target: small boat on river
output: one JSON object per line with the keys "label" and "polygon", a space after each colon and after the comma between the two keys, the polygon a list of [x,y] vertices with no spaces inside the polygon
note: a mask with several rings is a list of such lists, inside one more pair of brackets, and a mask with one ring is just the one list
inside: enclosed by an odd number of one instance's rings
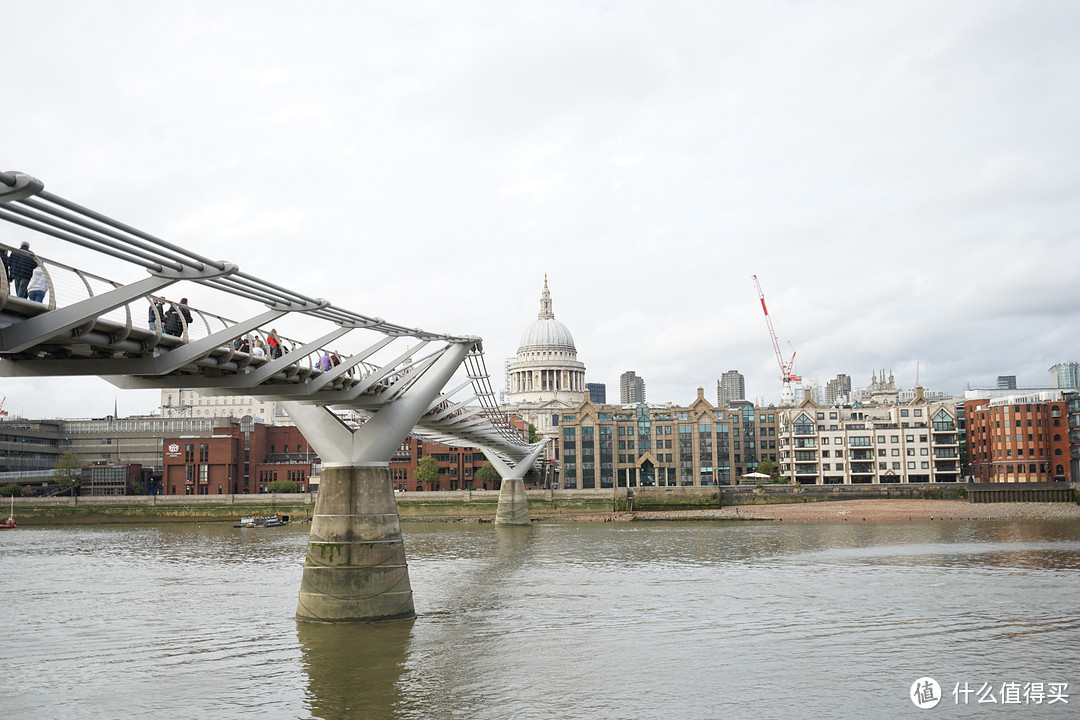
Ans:
{"label": "small boat on river", "polygon": [[239,523],[233,527],[240,528],[251,528],[278,527],[288,523],[290,516],[281,516],[273,515],[271,516],[258,516],[242,517]]}
{"label": "small boat on river", "polygon": [[13,512],[13,508],[14,496],[11,496],[11,507],[9,515],[9,518],[3,521],[0,521],[0,529],[16,529],[17,527]]}

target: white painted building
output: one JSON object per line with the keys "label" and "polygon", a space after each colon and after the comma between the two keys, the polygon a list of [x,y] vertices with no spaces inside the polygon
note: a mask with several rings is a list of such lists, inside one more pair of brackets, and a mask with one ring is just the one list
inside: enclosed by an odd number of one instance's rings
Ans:
{"label": "white painted building", "polygon": [[293,425],[292,421],[277,402],[267,402],[251,396],[222,396],[202,395],[197,389],[162,389],[161,394],[161,417],[166,418],[184,418],[203,419],[224,417],[239,418],[248,415],[268,425]]}
{"label": "white painted building", "polygon": [[508,401],[502,409],[517,414],[533,425],[540,436],[556,438],[559,415],[577,407],[586,398],[585,365],[577,359],[577,351],[570,330],[555,318],[546,276],[537,320],[527,326],[521,337],[516,358],[508,367],[509,383]]}
{"label": "white painted building", "polygon": [[852,484],[957,482],[960,478],[956,404],[951,402],[928,402],[917,387],[916,398],[907,404],[823,407],[807,399],[797,407],[780,409],[779,448],[779,467],[781,475],[803,484]]}

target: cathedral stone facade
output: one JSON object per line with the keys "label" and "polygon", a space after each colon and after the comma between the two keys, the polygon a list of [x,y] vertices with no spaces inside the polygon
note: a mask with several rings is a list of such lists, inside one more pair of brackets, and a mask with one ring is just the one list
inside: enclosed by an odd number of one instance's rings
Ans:
{"label": "cathedral stone facade", "polygon": [[533,426],[541,437],[557,438],[560,414],[574,409],[584,401],[586,395],[585,378],[585,365],[577,359],[577,352],[572,335],[566,326],[554,317],[551,296],[545,276],[538,317],[524,330],[517,350],[516,361],[509,366],[508,411],[517,413]]}

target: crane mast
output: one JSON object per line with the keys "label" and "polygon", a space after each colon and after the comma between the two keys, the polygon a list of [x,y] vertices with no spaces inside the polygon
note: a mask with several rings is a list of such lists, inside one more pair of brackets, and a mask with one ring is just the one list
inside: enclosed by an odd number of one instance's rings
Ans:
{"label": "crane mast", "polygon": [[783,387],[781,398],[781,404],[792,404],[794,400],[794,392],[790,384],[801,382],[802,378],[794,373],[795,351],[793,350],[789,361],[785,362],[773,324],[767,308],[764,294],[757,276],[753,275],[753,279],[765,317],[776,359],[781,370]]}

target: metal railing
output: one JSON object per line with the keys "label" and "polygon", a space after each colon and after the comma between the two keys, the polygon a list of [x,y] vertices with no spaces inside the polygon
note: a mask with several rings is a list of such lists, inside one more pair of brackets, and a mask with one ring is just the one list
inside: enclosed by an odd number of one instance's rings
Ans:
{"label": "metal railing", "polygon": [[[201,385],[217,392],[238,392],[270,398],[312,400],[324,404],[367,410],[398,398],[428,369],[443,350],[419,354],[427,343],[467,344],[471,347],[463,363],[466,379],[422,419],[416,430],[452,444],[493,444],[495,451],[526,448],[528,444],[499,410],[478,337],[430,332],[350,310],[244,272],[232,263],[214,260],[53,194],[32,176],[16,172],[0,172],[0,220],[145,270],[150,276],[134,283],[111,279],[36,253],[32,256],[46,275],[47,291],[39,307],[24,298],[16,298],[5,272],[0,280],[0,312],[39,323],[41,316],[68,313],[66,327],[55,324],[33,349],[49,346],[55,352],[37,350],[39,358],[66,359],[77,344],[105,370],[89,373],[107,375],[110,361],[120,368],[158,356],[157,348],[189,351],[175,353],[185,363],[152,372],[150,380],[132,371],[129,382],[162,383],[154,387],[170,387],[200,374],[234,378],[217,386],[208,381]],[[188,282],[269,308],[270,312],[237,321],[202,307],[190,307],[172,284]],[[336,326],[337,330],[310,342],[275,333],[273,319],[294,312]],[[353,354],[339,353],[337,343],[354,330],[382,334],[382,340]],[[420,340],[416,347],[382,363],[372,356],[400,337]],[[238,383],[270,363],[277,372],[253,386]],[[9,359],[23,358],[35,340],[23,339],[23,343],[3,349]],[[290,357],[285,362],[274,357],[272,337]],[[453,395],[468,386],[474,396],[465,401],[453,401]],[[339,362],[327,368],[318,365],[324,355],[336,355]],[[30,255],[20,248],[0,244],[13,255]],[[164,311],[181,311],[171,324]]]}

